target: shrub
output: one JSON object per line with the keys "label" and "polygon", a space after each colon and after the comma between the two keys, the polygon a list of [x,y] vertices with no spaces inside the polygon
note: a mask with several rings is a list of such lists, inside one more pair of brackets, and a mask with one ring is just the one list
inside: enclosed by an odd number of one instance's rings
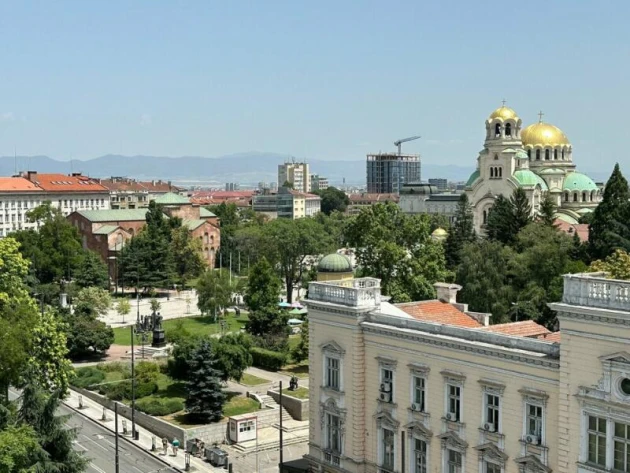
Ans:
{"label": "shrub", "polygon": [[158,364],[154,362],[142,361],[137,363],[135,369],[135,374],[137,383],[155,382],[160,374],[160,368]]}
{"label": "shrub", "polygon": [[103,382],[105,378],[105,373],[97,368],[93,367],[84,367],[76,370],[76,377],[73,379],[72,384],[77,387],[86,389],[93,385],[98,384]]}
{"label": "shrub", "polygon": [[[127,380],[120,382],[100,386],[100,392],[105,395],[111,400],[120,401],[124,399],[131,399],[132,397],[131,380]],[[158,388],[157,384],[154,382],[136,382],[135,391],[135,398],[138,399],[146,397],[157,392]]]}
{"label": "shrub", "polygon": [[252,362],[253,366],[276,371],[282,368],[286,364],[287,358],[287,354],[257,347],[253,347],[249,349],[252,356]]}
{"label": "shrub", "polygon": [[184,404],[182,400],[178,398],[160,398],[146,397],[148,398],[141,399],[136,402],[136,408],[140,411],[153,416],[163,416],[175,413],[184,409]]}
{"label": "shrub", "polygon": [[99,363],[97,366],[98,369],[104,372],[119,372],[125,374],[130,374],[130,363],[120,362],[112,362],[108,363]]}

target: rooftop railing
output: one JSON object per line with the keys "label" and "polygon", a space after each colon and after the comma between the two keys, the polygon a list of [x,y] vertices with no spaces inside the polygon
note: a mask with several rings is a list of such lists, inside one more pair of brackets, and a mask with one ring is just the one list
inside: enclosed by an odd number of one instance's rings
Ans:
{"label": "rooftop railing", "polygon": [[602,272],[588,273],[570,274],[564,276],[564,289],[562,302],[576,305],[609,309],[618,309],[626,311],[630,311],[630,281],[611,279],[607,279],[607,274]]}
{"label": "rooftop railing", "polygon": [[359,278],[339,281],[319,282],[311,282],[309,285],[308,300],[315,301],[338,304],[358,308],[375,308],[380,306],[381,299],[380,280],[373,278]]}

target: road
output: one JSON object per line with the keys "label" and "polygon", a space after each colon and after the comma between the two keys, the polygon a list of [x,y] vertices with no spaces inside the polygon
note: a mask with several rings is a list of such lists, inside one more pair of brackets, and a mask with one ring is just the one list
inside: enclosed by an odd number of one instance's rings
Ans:
{"label": "road", "polygon": [[[73,411],[65,406],[61,405],[58,411],[58,415],[66,415],[70,416],[67,422],[68,427],[78,428],[77,437],[74,443],[77,450],[83,452],[90,462],[86,471],[90,473],[116,473],[115,466],[115,435],[107,429]],[[175,473],[179,471],[162,463],[150,454],[135,446],[125,439],[119,438],[119,457],[120,473]],[[18,393],[12,392],[12,398],[16,397]]]}

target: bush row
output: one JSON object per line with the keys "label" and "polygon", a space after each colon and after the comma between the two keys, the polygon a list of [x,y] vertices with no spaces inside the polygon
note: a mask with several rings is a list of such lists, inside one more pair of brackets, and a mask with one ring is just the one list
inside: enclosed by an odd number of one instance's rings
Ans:
{"label": "bush row", "polygon": [[[131,399],[132,395],[131,382],[130,380],[123,381],[99,386],[99,392],[107,397],[111,400],[118,401],[125,399]],[[158,391],[158,385],[154,382],[136,382],[135,391],[135,398],[137,399],[145,397],[155,393]]]}
{"label": "bush row", "polygon": [[287,362],[287,353],[278,352],[257,347],[250,348],[250,353],[252,356],[252,362],[253,366],[276,371],[281,369]]}
{"label": "bush row", "polygon": [[71,383],[76,387],[86,389],[93,385],[98,384],[104,381],[105,377],[105,373],[98,369],[94,367],[84,367],[76,370],[76,376]]}
{"label": "bush row", "polygon": [[175,413],[184,409],[184,402],[179,398],[159,398],[149,397],[147,398],[139,399],[135,405],[138,410],[152,416],[163,416]]}

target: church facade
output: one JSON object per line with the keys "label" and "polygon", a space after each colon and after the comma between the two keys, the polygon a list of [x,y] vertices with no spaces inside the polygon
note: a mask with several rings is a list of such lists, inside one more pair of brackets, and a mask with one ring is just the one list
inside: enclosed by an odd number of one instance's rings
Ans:
{"label": "church facade", "polygon": [[486,134],[484,146],[477,159],[477,167],[466,183],[466,192],[473,210],[475,227],[478,232],[482,232],[487,219],[488,213],[498,195],[509,197],[518,186],[525,191],[529,199],[533,214],[538,214],[541,203],[548,194],[556,205],[556,218],[572,224],[578,223],[581,216],[593,211],[601,199],[601,191],[593,180],[586,175],[577,171],[573,161],[572,146],[566,135],[556,126],[543,122],[541,112],[539,122],[525,127],[515,111],[504,105],[493,112],[485,122]]}

